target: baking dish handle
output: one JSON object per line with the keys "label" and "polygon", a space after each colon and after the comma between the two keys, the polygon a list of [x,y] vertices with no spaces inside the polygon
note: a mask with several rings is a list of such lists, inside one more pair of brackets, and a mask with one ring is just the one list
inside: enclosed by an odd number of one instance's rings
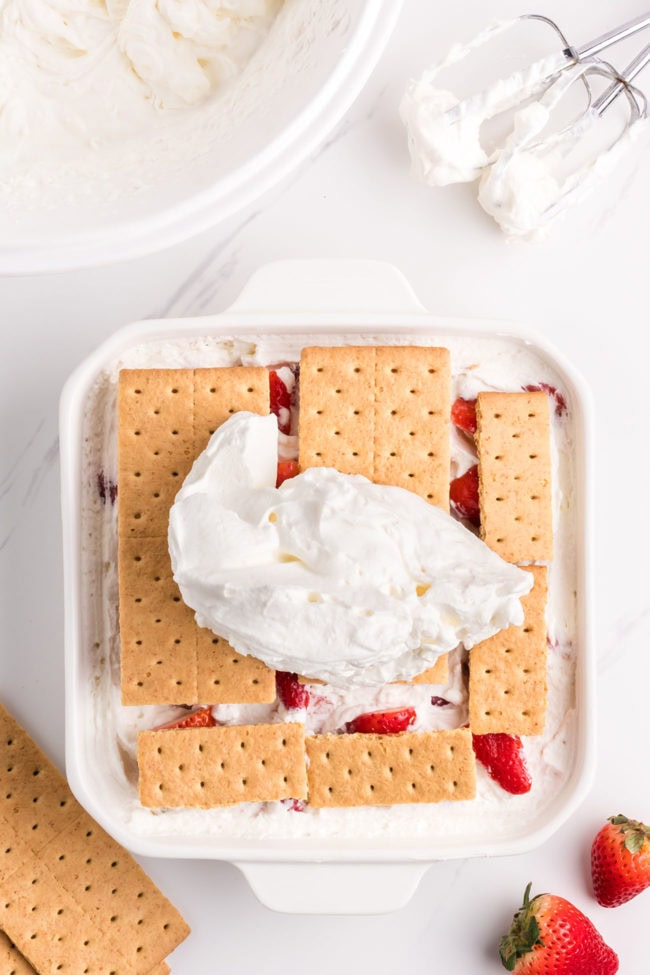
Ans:
{"label": "baking dish handle", "polygon": [[271,312],[326,313],[413,313],[420,314],[426,310],[416,296],[409,282],[397,268],[386,262],[359,260],[325,260],[297,259],[274,262],[264,266],[254,273],[229,311],[233,313],[262,314]]}
{"label": "baking dish handle", "polygon": [[337,915],[372,915],[388,913],[404,907],[412,898],[423,875],[431,864],[421,863],[364,864],[360,863],[281,863],[237,862],[236,866],[242,871],[257,898],[269,909],[283,913]]}

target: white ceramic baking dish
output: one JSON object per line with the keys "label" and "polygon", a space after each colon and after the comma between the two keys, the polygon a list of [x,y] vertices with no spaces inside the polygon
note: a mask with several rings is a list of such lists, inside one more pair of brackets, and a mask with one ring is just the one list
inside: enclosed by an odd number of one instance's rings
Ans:
{"label": "white ceramic baking dish", "polygon": [[[60,406],[65,591],[66,689],[66,762],[71,788],[90,813],[129,850],[151,856],[220,859],[232,862],[244,872],[257,896],[270,908],[297,913],[379,913],[395,909],[408,902],[425,870],[438,859],[521,853],[542,843],[562,824],[584,798],[593,772],[595,743],[594,668],[589,605],[591,549],[590,405],[588,391],[571,366],[541,337],[514,325],[437,318],[423,307],[400,272],[388,265],[371,262],[294,261],[268,265],[252,278],[235,304],[219,315],[196,319],[140,322],[118,331],[79,366],[64,388]],[[574,437],[575,519],[578,540],[575,573],[577,599],[575,648],[577,653],[575,747],[563,788],[533,821],[505,836],[374,836],[277,839],[245,839],[227,834],[147,835],[133,829],[126,812],[130,785],[115,783],[106,762],[102,707],[92,687],[98,666],[109,667],[108,661],[99,660],[89,636],[93,625],[105,626],[116,619],[116,605],[104,605],[101,620],[90,621],[92,594],[82,569],[89,549],[101,565],[102,539],[90,537],[82,512],[82,488],[92,473],[85,469],[84,416],[91,392],[99,377],[131,349],[153,341],[229,336],[289,335],[298,333],[336,336],[386,342],[412,341],[430,345],[438,336],[501,337],[535,352],[553,367],[568,398]]]}

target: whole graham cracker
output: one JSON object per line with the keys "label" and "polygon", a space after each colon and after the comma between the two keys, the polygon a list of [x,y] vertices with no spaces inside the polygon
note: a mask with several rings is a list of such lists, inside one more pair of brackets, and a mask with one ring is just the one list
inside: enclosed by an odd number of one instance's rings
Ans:
{"label": "whole graham cracker", "polygon": [[553,556],[549,398],[543,391],[517,393],[483,392],[478,394],[476,408],[477,423],[476,440],[478,458],[481,537],[500,556],[509,562],[550,561]]}
{"label": "whole graham cracker", "polygon": [[311,736],[306,739],[308,760],[309,804],[315,807],[334,807],[462,800],[474,798],[476,786],[475,763],[470,729],[391,735],[351,734]]}
{"label": "whole graham cracker", "polygon": [[128,853],[106,834],[77,803],[60,773],[5,708],[0,707],[0,792],[5,798],[0,810],[0,833],[3,856],[0,869],[0,928],[39,973],[70,972],[143,975],[153,970],[154,975],[167,971],[162,959],[188,935],[186,923]]}
{"label": "whole graham cracker", "polygon": [[244,802],[256,802],[292,798],[305,798],[307,793],[304,727],[297,723],[142,731],[138,737],[139,791],[141,804],[150,808],[173,807],[194,807],[207,808]]}
{"label": "whole graham cracker", "polygon": [[326,347],[309,347],[302,350],[300,365],[299,449],[301,469],[317,466],[333,467],[344,473],[362,474],[377,483],[395,485],[411,490],[436,505],[448,509],[450,460],[449,425],[451,389],[449,350],[425,347]]}
{"label": "whole graham cracker", "polygon": [[202,452],[215,429],[236,411],[245,410],[262,414],[269,413],[269,371],[258,367],[196,369],[141,369],[120,371],[118,391],[118,543],[122,693],[123,704],[271,702],[275,695],[274,673],[257,660],[237,654],[224,639],[195,624],[193,611],[186,606],[172,575],[167,543],[169,510],[194,460]]}
{"label": "whole graham cracker", "polygon": [[475,646],[469,653],[469,711],[470,725],[475,735],[498,732],[516,735],[538,735],[544,731],[546,704],[546,680],[547,634],[545,616],[547,597],[547,569],[543,566],[526,566],[526,570],[534,576],[534,586],[530,593],[522,598],[524,621],[521,626],[511,626]]}

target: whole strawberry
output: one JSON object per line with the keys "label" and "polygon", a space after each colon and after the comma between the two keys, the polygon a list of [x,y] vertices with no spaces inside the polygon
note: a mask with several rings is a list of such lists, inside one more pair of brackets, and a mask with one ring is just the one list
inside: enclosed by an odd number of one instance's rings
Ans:
{"label": "whole strawberry", "polygon": [[604,941],[589,919],[566,899],[552,894],[542,894],[530,899],[531,883],[526,888],[523,904],[514,917],[510,932],[501,939],[500,956],[505,969],[523,975],[614,975],[619,967],[617,955]]}
{"label": "whole strawberry", "polygon": [[591,856],[591,868],[594,893],[600,905],[607,907],[616,907],[630,900],[650,886],[650,827],[621,815],[617,815],[609,818],[607,823],[597,834],[592,845]]}

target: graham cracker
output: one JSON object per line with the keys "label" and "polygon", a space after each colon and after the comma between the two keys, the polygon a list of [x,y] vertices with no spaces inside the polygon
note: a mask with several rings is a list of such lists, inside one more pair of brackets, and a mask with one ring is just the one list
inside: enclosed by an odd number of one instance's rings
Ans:
{"label": "graham cracker", "polygon": [[307,797],[304,727],[298,723],[286,723],[152,731],[142,731],[138,737],[138,752],[140,800],[145,807],[194,807],[207,808],[244,802],[255,802]]}
{"label": "graham cracker", "polygon": [[126,961],[139,971],[147,972],[176,947],[190,931],[180,915],[131,856],[85,812],[73,826],[41,851],[40,859],[52,876],[71,896],[87,917],[95,920],[113,942],[120,945]]}
{"label": "graham cracker", "polygon": [[545,616],[547,597],[547,569],[543,566],[526,566],[526,570],[534,576],[534,586],[530,593],[522,598],[524,621],[521,626],[511,626],[475,646],[469,653],[469,718],[472,731],[477,734],[500,732],[515,735],[536,735],[544,732],[547,684],[546,680],[547,634]]}
{"label": "graham cracker", "polygon": [[449,350],[427,347],[367,346],[363,347],[309,347],[302,350],[300,365],[299,449],[301,469],[317,466],[333,467],[344,473],[362,474],[377,483],[401,486],[446,509],[449,505],[450,450],[449,427],[451,391]]}
{"label": "graham cracker", "polygon": [[169,510],[186,474],[216,428],[235,412],[245,410],[267,415],[270,404],[268,370],[258,367],[194,369],[141,369],[120,371],[118,391],[118,535],[122,696],[123,704],[182,703],[241,703],[272,702],[275,695],[274,672],[257,660],[237,654],[225,640],[196,624],[192,610],[185,605],[172,574],[167,542]]}
{"label": "graham cracker", "polygon": [[309,804],[315,807],[334,807],[462,800],[474,798],[476,788],[474,755],[470,729],[463,728],[450,731],[392,735],[352,734],[311,736],[306,739],[308,760]]}
{"label": "graham cracker", "polygon": [[29,963],[40,973],[68,972],[72,975],[86,971],[91,975],[160,975],[167,970],[163,963],[164,956],[178,945],[189,933],[186,923],[128,853],[106,834],[74,799],[63,777],[4,707],[0,706],[0,793],[6,797],[0,809],[0,833],[4,855],[0,877],[0,928]]}
{"label": "graham cracker", "polygon": [[16,860],[29,859],[30,855],[38,854],[47,843],[70,827],[82,813],[82,808],[73,796],[64,778],[13,717],[0,704],[0,821],[3,837],[8,836],[12,842],[0,846],[5,877],[13,871],[13,853],[19,851]]}
{"label": "graham cracker", "polygon": [[[393,683],[406,684],[442,684],[447,682],[449,674],[448,655],[446,654],[440,656],[432,667],[407,681],[397,681]],[[327,683],[317,678],[312,678],[304,676],[298,676],[298,682],[304,684],[318,684],[322,685]]]}
{"label": "graham cracker", "polygon": [[418,685],[423,684],[443,684],[447,682],[449,677],[448,653],[439,656],[434,665],[430,668],[406,682],[407,683]]}
{"label": "graham cracker", "polygon": [[476,440],[478,459],[481,538],[504,559],[511,562],[548,561],[553,558],[553,537],[551,483],[550,420],[548,397],[543,391],[515,393],[483,392],[478,394],[476,407],[477,423]]}
{"label": "graham cracker", "polygon": [[35,971],[14,945],[4,932],[0,931],[0,972],[4,975],[36,975]]}
{"label": "graham cracker", "polygon": [[111,944],[109,950],[105,937],[95,921],[87,917],[71,896],[55,880],[44,865],[36,860],[23,866],[3,885],[0,900],[0,924],[25,957],[41,975],[52,975],[56,972],[86,972],[90,975],[108,975],[112,971],[119,975],[134,971],[127,964],[118,946]]}

